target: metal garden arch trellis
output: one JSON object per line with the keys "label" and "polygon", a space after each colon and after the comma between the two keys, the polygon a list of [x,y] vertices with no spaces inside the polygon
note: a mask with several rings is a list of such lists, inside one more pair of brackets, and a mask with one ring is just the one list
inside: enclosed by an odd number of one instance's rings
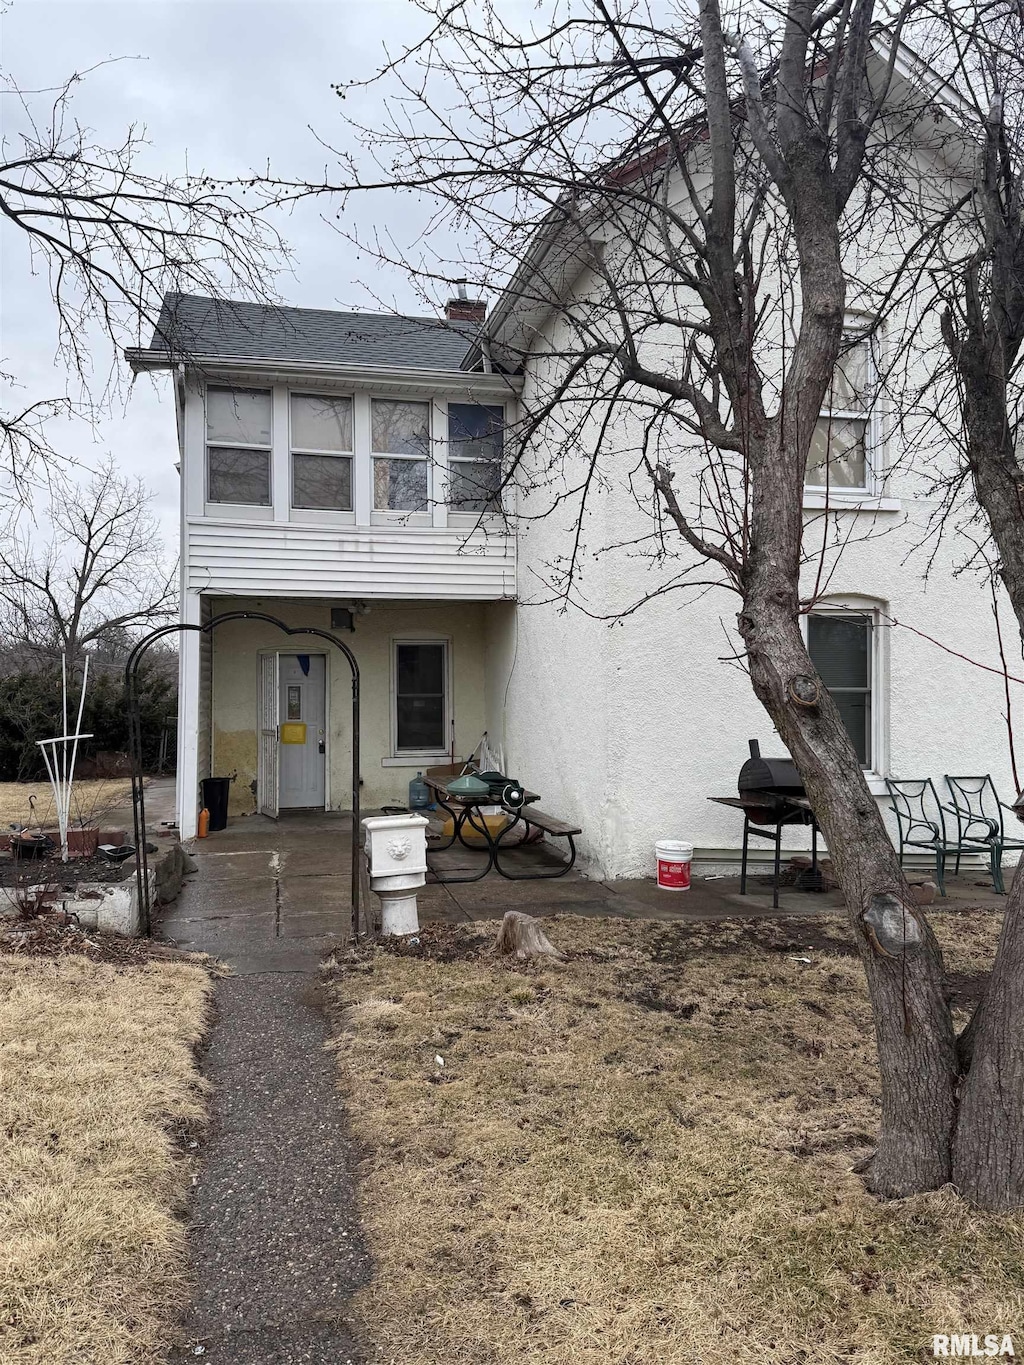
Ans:
{"label": "metal garden arch trellis", "polygon": [[234,611],[214,616],[204,624],[179,623],[158,628],[139,640],[130,652],[125,668],[125,679],[128,707],[134,834],[136,850],[136,882],[143,932],[148,936],[151,931],[151,912],[145,830],[145,804],[142,768],[142,741],[140,704],[137,685],[138,666],[148,649],[158,640],[169,635],[189,631],[212,635],[216,627],[230,621],[255,620],[271,624],[288,636],[311,635],[325,640],[336,647],[348,661],[352,677],[352,792],[351,891],[353,936],[358,940],[360,878],[359,857],[360,778],[359,727],[360,674],[357,661],[350,647],[333,633],[310,627],[290,627],[278,618],[262,612]]}

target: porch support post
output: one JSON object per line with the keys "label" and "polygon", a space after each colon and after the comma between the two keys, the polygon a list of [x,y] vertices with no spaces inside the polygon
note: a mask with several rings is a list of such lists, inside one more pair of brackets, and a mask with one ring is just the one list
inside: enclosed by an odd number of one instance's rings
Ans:
{"label": "porch support post", "polygon": [[[179,838],[183,840],[195,837],[198,823],[198,759],[200,700],[200,633],[194,629],[180,632],[179,643],[179,683],[176,798]],[[201,620],[201,599],[198,593],[187,592],[182,595],[180,619],[182,625],[199,625]]]}

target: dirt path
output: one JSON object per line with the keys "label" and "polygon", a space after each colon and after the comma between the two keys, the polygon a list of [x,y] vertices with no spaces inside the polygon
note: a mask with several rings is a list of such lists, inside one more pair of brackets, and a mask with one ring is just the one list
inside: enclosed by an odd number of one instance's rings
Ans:
{"label": "dirt path", "polygon": [[222,979],[217,990],[218,1015],[202,1070],[213,1086],[211,1127],[206,1142],[206,1164],[192,1204],[191,1259],[196,1291],[184,1323],[188,1344],[171,1355],[174,1361],[201,1359],[217,1365],[358,1365],[362,1360],[345,1322],[349,1297],[369,1276],[369,1262],[361,1243],[353,1193],[353,1158],[331,1055],[323,1049],[327,1030],[313,997],[315,979],[311,974],[266,972]]}

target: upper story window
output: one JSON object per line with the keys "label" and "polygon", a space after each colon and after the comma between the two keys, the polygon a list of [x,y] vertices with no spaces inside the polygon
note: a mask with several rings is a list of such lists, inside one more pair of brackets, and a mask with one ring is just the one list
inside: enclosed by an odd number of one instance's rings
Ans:
{"label": "upper story window", "polygon": [[208,387],[206,402],[207,428],[207,498],[209,502],[267,506],[271,505],[271,451],[272,405],[270,391]]}
{"label": "upper story window", "polygon": [[290,398],[291,442],[291,506],[298,509],[349,511],[353,509],[352,488],[353,417],[351,399],[316,395],[292,394]]}
{"label": "upper story window", "polygon": [[449,505],[456,511],[479,512],[500,510],[500,495],[502,476],[504,414],[502,406],[449,403]]}
{"label": "upper story window", "polygon": [[809,450],[805,483],[808,488],[827,488],[841,492],[856,491],[869,492],[871,488],[871,407],[875,384],[875,372],[871,336],[848,328],[844,333],[843,349],[835,369],[825,408],[816,424]]}
{"label": "upper story window", "polygon": [[391,510],[409,512],[425,512],[429,506],[430,405],[424,402],[373,399],[371,405],[371,442],[373,457],[373,506],[375,510]]}
{"label": "upper story window", "polygon": [[868,614],[845,614],[811,613],[807,619],[807,642],[809,655],[819,675],[835,701],[863,768],[870,769],[879,766],[874,751],[872,702],[875,685],[874,618]]}

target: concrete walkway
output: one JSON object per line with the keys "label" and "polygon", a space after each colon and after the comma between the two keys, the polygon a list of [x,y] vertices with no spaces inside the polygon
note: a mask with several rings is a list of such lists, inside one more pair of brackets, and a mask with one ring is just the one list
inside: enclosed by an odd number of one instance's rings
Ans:
{"label": "concrete walkway", "polygon": [[194,850],[201,872],[187,881],[179,898],[159,915],[158,932],[190,950],[207,952],[224,959],[238,973],[277,971],[314,972],[331,944],[348,938],[351,914],[349,847],[350,822],[347,816],[318,814],[270,820],[259,816],[233,822],[228,829],[195,842]]}
{"label": "concrete walkway", "polygon": [[197,1344],[210,1365],[355,1365],[363,1360],[345,1323],[348,1299],[369,1275],[369,1262],[360,1238],[353,1188],[353,1159],[331,1054],[325,1050],[326,1026],[315,1001],[315,980],[303,972],[245,974],[219,982],[216,999],[218,1016],[202,1071],[213,1087],[212,1116],[203,1170],[191,1209],[190,1254],[195,1293],[183,1325],[188,1344],[171,1356],[175,1361],[193,1360]]}
{"label": "concrete walkway", "polygon": [[198,842],[199,874],[188,879],[179,901],[165,910],[156,930],[182,947],[216,954],[234,973],[216,985],[216,1020],[201,1070],[212,1086],[211,1123],[202,1153],[204,1164],[191,1209],[190,1256],[195,1293],[182,1326],[187,1344],[171,1355],[176,1362],[202,1357],[213,1365],[353,1365],[363,1361],[346,1324],[347,1303],[370,1272],[360,1235],[354,1195],[354,1162],[325,1021],[317,1003],[317,968],[327,945],[345,938],[350,915],[347,867],[337,853],[339,841],[347,844],[347,820],[320,816],[320,822],[260,822],[287,836],[268,843],[258,827],[239,822],[228,836]]}

